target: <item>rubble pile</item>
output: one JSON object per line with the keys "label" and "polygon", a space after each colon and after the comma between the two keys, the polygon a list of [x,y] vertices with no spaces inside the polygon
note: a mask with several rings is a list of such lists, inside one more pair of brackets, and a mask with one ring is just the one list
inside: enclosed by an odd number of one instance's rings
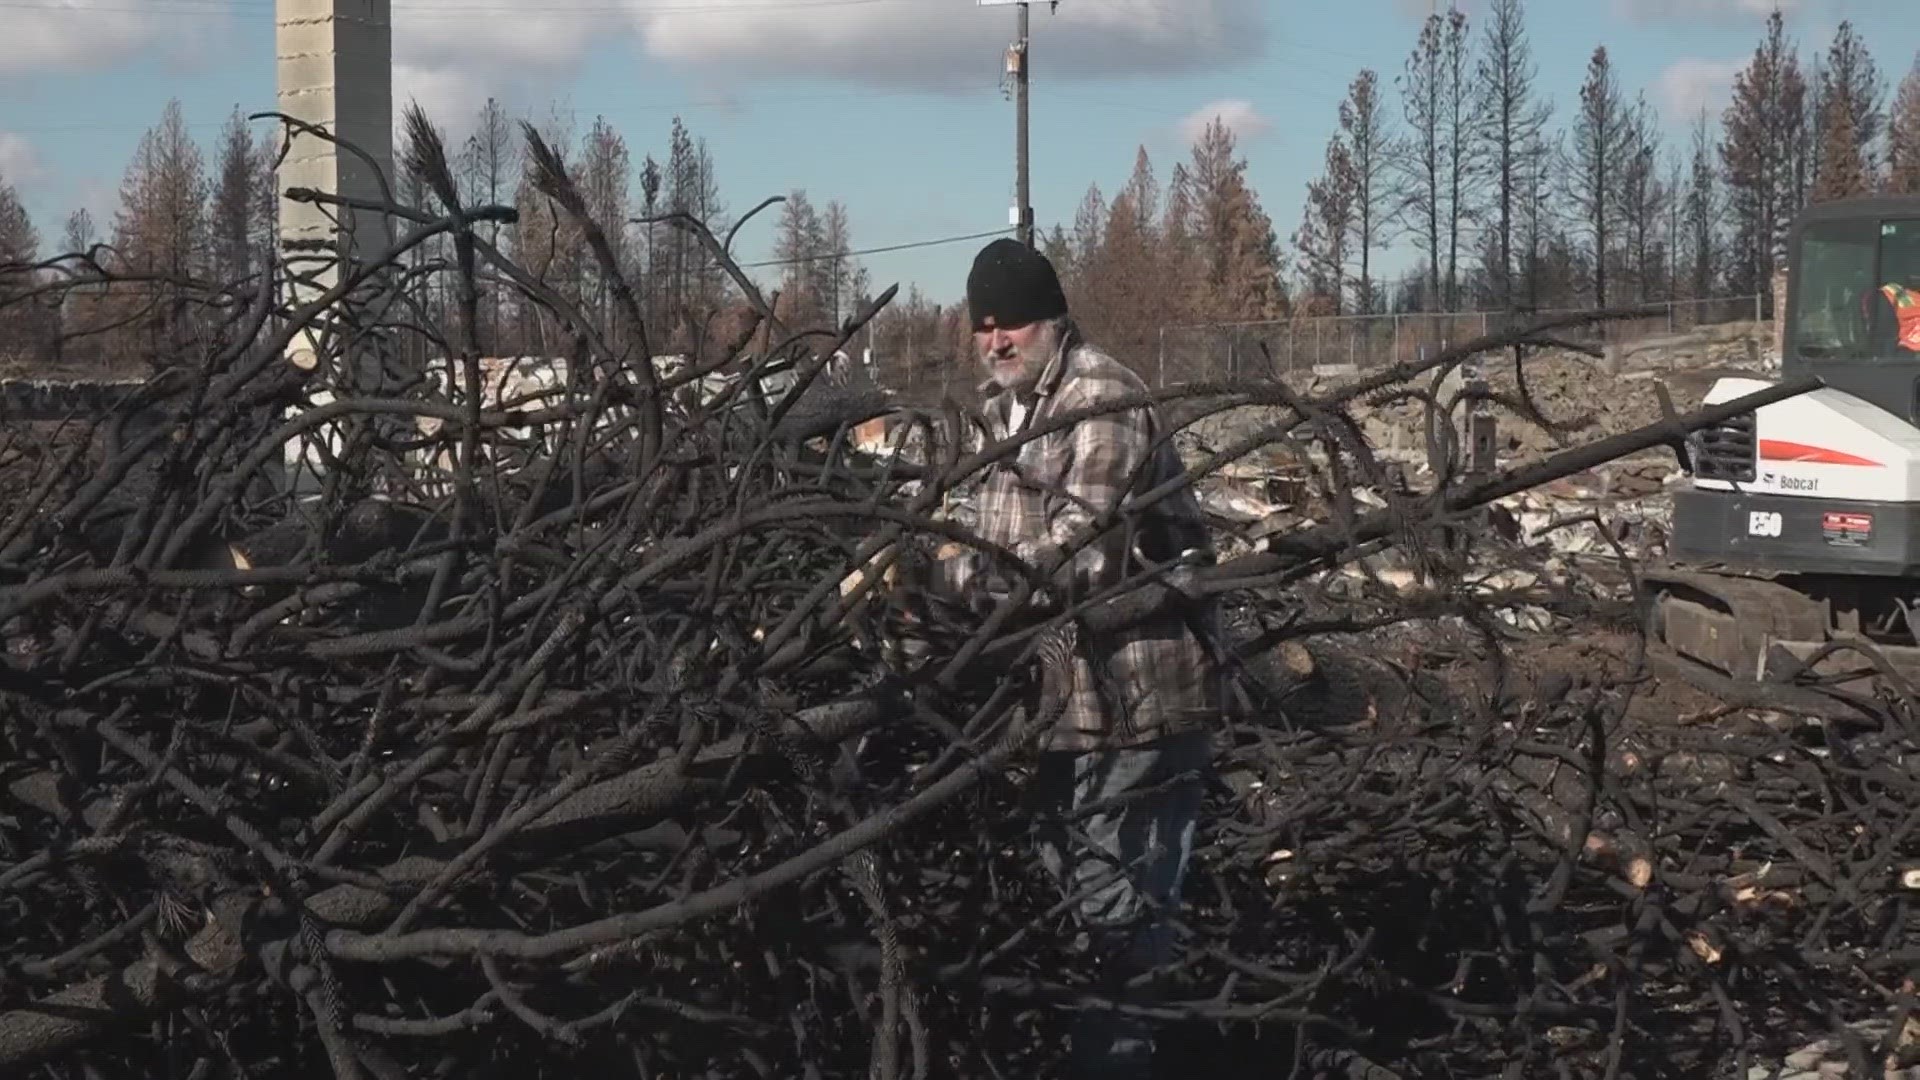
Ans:
{"label": "rubble pile", "polygon": [[[1664,385],[1676,410],[1696,409],[1715,380],[1729,375],[1766,374],[1770,328],[1763,323],[1734,323],[1638,341],[1598,359],[1556,348],[1527,354],[1522,385],[1508,354],[1482,356],[1478,369],[1492,394],[1523,399],[1548,422],[1544,426],[1498,402],[1486,406],[1497,415],[1498,455],[1503,464],[1538,458],[1562,447],[1656,423],[1661,415],[1655,384]],[[1668,488],[1682,476],[1670,450],[1643,451],[1496,501],[1489,509],[1514,543],[1536,543],[1548,557],[1538,570],[1554,581],[1565,581],[1574,562],[1598,579],[1624,584],[1626,575],[1608,571],[1605,564],[1661,557],[1672,524]],[[1222,528],[1222,545],[1231,552],[1250,550],[1263,539],[1326,518],[1329,501],[1307,478],[1325,465],[1325,443],[1269,442],[1197,482],[1203,505]],[[1358,503],[1383,507],[1386,488],[1416,489],[1432,485],[1434,455],[1459,452],[1428,430],[1429,407],[1416,397],[1379,404],[1357,403],[1351,412],[1370,453],[1395,474],[1387,482],[1356,485],[1346,493]],[[1269,431],[1284,431],[1291,415],[1285,408],[1248,406],[1206,416],[1183,431],[1179,444],[1189,466],[1197,466],[1214,452]],[[1373,584],[1415,589],[1421,579],[1401,555],[1390,554],[1338,572],[1346,578],[1369,574]],[[1482,550],[1478,571],[1487,583],[1513,580],[1490,551]],[[1439,399],[1446,403],[1467,384],[1464,367],[1440,381]],[[1522,620],[1539,628],[1551,623],[1540,607],[1529,607]],[[1602,514],[1608,525],[1562,522]]]}
{"label": "rubble pile", "polygon": [[[1595,346],[1606,354],[1597,358],[1558,348],[1531,349],[1524,360],[1525,391],[1536,409],[1561,430],[1546,428],[1497,404],[1490,406],[1499,414],[1502,457],[1529,457],[1580,441],[1637,428],[1660,418],[1655,383],[1665,384],[1677,409],[1695,408],[1716,379],[1736,375],[1769,377],[1778,367],[1771,353],[1771,324],[1743,322],[1702,327],[1683,333],[1642,339],[1620,347]],[[1373,451],[1385,459],[1419,462],[1428,456],[1425,403],[1417,400],[1399,400],[1378,407],[1358,402],[1352,412]],[[1189,427],[1182,448],[1195,460],[1205,448],[1223,446],[1287,418],[1284,408],[1244,407],[1210,415]],[[1483,355],[1478,367],[1492,393],[1515,398],[1522,390],[1509,352]],[[1466,374],[1458,369],[1440,381],[1437,393],[1443,402],[1460,393]],[[1285,451],[1275,445],[1251,457],[1260,466],[1279,466]],[[1313,394],[1339,386],[1340,378],[1323,375],[1298,388]]]}
{"label": "rubble pile", "polygon": [[[1656,421],[1661,416],[1655,386],[1664,384],[1677,410],[1695,408],[1716,379],[1733,375],[1768,376],[1768,364],[1761,342],[1771,335],[1767,324],[1742,323],[1702,328],[1682,335],[1640,341],[1597,358],[1555,348],[1526,355],[1521,368],[1528,397],[1549,424],[1544,426],[1497,403],[1489,405],[1498,417],[1502,457],[1529,458],[1572,443],[1628,430]],[[1370,443],[1391,452],[1424,450],[1424,408],[1398,403],[1359,416]],[[1511,399],[1519,395],[1522,387],[1511,356],[1489,355],[1478,367],[1491,393]],[[1462,390],[1464,371],[1444,380],[1439,392],[1444,402]]]}

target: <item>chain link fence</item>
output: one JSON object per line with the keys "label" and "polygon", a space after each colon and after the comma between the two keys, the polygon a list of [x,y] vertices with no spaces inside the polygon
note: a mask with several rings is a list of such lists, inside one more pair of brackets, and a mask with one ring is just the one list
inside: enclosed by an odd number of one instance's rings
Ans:
{"label": "chain link fence", "polygon": [[[1526,314],[1505,312],[1419,313],[1317,317],[1275,321],[1164,327],[1159,334],[1157,356],[1146,359],[1155,384],[1276,374],[1289,375],[1316,370],[1333,374],[1380,368],[1433,355],[1436,351],[1520,324],[1586,309],[1566,308]],[[1613,323],[1601,330],[1580,331],[1610,345],[1623,346],[1704,326],[1760,321],[1763,309],[1760,295],[1665,302],[1654,317]]]}

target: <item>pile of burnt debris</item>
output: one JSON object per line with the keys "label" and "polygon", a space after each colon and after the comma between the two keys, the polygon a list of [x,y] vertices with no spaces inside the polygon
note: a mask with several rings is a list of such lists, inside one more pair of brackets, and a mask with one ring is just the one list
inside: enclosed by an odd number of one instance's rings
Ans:
{"label": "pile of burnt debris", "polygon": [[[434,215],[394,208],[413,237],[451,233],[462,258],[436,271],[470,297],[477,273],[513,283],[575,337],[567,379],[513,401],[482,401],[474,319],[434,327],[377,317],[388,298],[347,287],[303,304],[234,296],[225,347],[155,358],[145,422],[91,455],[18,455],[20,497],[0,514],[0,1074],[56,1078],[270,1076],[1056,1076],[1070,1013],[1114,1009],[1161,1021],[1167,1062],[1224,1076],[1755,1076],[1784,1065],[1864,1076],[1909,1061],[1919,787],[1912,702],[1888,688],[1841,720],[1721,704],[1648,677],[1631,605],[1549,538],[1586,528],[1590,548],[1622,544],[1616,519],[1534,521],[1490,506],[1678,438],[1755,400],[1665,418],[1504,471],[1466,475],[1443,438],[1422,480],[1396,480],[1355,433],[1355,404],[1418,395],[1465,356],[1546,342],[1598,312],[1486,340],[1309,397],[1273,380],[1172,388],[1157,395],[1170,416],[1260,405],[1288,416],[1194,461],[1198,483],[1312,510],[1274,530],[1222,529],[1222,559],[1023,625],[872,592],[887,562],[920,545],[976,543],[953,509],[1008,444],[966,445],[970,406],[906,412],[867,392],[804,396],[834,347],[783,329],[714,400],[675,393],[703,375],[620,362],[609,332],[485,243],[480,225],[511,210],[461,204],[431,132],[415,119],[408,165],[442,201]],[[1239,701],[1219,729],[1200,844],[1176,923],[1178,960],[1120,988],[1092,966],[1028,840],[1043,818],[1023,799],[1060,628],[1119,626],[1176,592],[1219,599]],[[414,333],[452,344],[446,379],[396,384],[343,350],[403,349]],[[889,411],[922,439],[918,456],[866,453],[852,433]],[[1249,491],[1234,462],[1272,447],[1299,464],[1282,489]],[[584,205],[558,161],[529,134],[539,182],[563,213]],[[581,223],[619,307],[632,299],[594,225]],[[307,330],[337,350],[296,366],[275,360]],[[681,217],[673,221],[731,267],[725,243]],[[1520,604],[1550,613],[1554,630],[1502,615]],[[791,384],[735,408],[769,371]],[[872,311],[823,336],[843,344]]]}

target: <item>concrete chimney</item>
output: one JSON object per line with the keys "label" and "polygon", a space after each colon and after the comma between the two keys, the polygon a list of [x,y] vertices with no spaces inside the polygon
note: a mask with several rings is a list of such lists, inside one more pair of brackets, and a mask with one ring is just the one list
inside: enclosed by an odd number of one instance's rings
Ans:
{"label": "concrete chimney", "polygon": [[[383,177],[389,186],[394,180],[391,0],[276,0],[276,50],[279,111],[344,140],[351,148],[295,131],[277,174],[280,247],[290,272],[307,280],[290,283],[294,304],[309,303],[340,280],[338,267],[371,258],[391,244],[394,222],[387,214],[291,201],[284,192],[295,187],[348,197],[381,199]],[[341,451],[340,432],[329,425],[285,446],[287,472],[280,478],[299,496],[319,491],[323,460],[313,442],[322,439]],[[377,349],[362,347],[336,374],[358,384],[353,392],[373,392],[384,381]],[[328,321],[324,318],[289,343],[287,361],[310,371],[318,366],[319,344],[308,335]],[[339,389],[316,385],[310,395],[317,405],[333,398]]]}
{"label": "concrete chimney", "polygon": [[[367,153],[391,184],[393,176],[392,67],[391,0],[276,0],[276,37],[279,109],[284,113],[323,128]],[[324,248],[350,256],[368,257],[388,245],[387,216],[368,212],[346,216],[333,209],[280,199],[281,244],[291,254]],[[361,156],[310,135],[295,135],[278,175],[279,190],[300,186],[338,195],[378,198],[382,190],[374,168]]]}

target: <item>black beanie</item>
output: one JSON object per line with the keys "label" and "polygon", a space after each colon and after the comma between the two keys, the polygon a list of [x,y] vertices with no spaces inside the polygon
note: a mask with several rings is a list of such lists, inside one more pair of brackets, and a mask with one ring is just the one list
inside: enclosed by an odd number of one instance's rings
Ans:
{"label": "black beanie", "polygon": [[1042,253],[1016,240],[1003,237],[988,244],[977,255],[967,281],[967,292],[972,324],[977,329],[988,316],[1000,327],[1014,327],[1067,314],[1067,300],[1054,267]]}

